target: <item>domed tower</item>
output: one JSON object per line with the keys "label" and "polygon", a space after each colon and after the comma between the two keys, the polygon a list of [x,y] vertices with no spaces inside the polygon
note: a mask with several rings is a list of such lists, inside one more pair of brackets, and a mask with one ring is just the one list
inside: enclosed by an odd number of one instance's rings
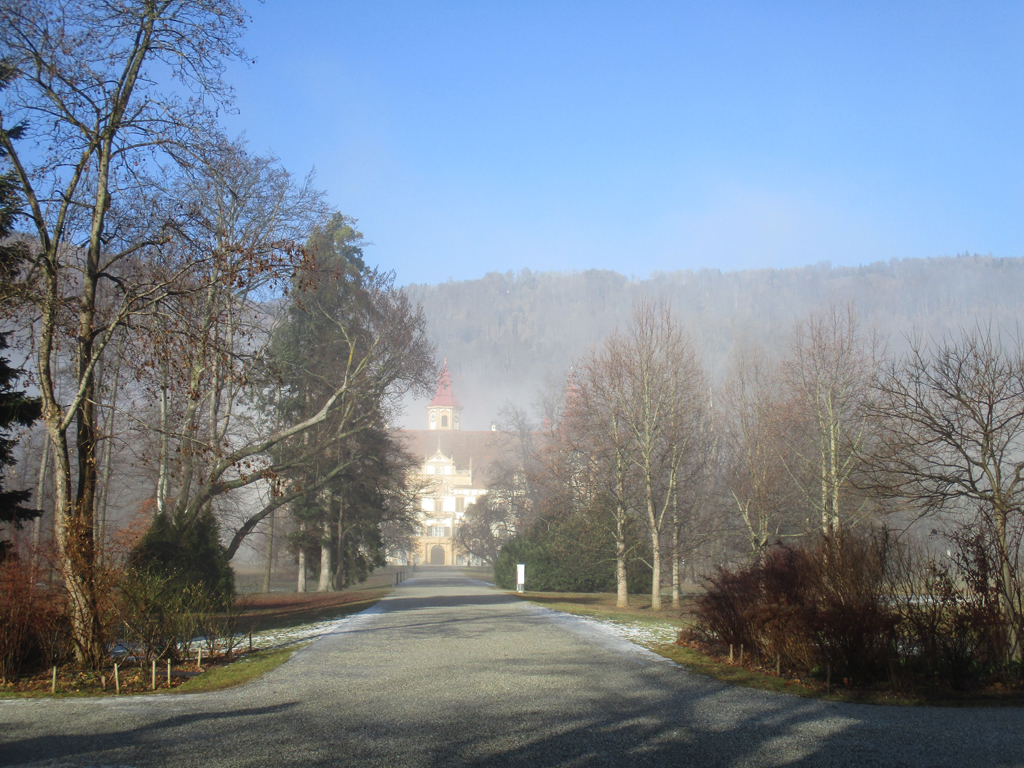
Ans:
{"label": "domed tower", "polygon": [[439,379],[437,390],[433,399],[427,406],[428,414],[428,425],[430,430],[442,430],[457,431],[461,430],[460,423],[461,405],[453,393],[450,376],[447,369],[447,363],[445,358],[444,367]]}

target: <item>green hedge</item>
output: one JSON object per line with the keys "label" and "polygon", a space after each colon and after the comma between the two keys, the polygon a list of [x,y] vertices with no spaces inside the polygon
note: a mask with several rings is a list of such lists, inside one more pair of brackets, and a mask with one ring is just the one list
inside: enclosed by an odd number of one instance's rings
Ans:
{"label": "green hedge", "polygon": [[[531,591],[586,592],[612,592],[616,590],[614,541],[609,531],[584,515],[572,514],[555,521],[542,519],[525,534],[514,537],[503,545],[494,569],[495,584],[504,589],[515,589],[518,562],[526,564],[526,588]],[[630,550],[634,555],[627,565],[627,576],[630,592],[642,593],[650,587],[651,570],[640,558],[645,551],[642,538],[631,535]]]}

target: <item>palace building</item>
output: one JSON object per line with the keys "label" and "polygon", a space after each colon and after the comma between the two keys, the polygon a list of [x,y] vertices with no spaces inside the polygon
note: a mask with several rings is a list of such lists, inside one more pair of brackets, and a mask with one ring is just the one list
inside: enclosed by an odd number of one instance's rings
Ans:
{"label": "palace building", "polygon": [[414,538],[408,559],[412,565],[470,565],[472,558],[458,547],[456,537],[466,509],[488,491],[487,472],[497,457],[505,452],[502,432],[493,431],[462,431],[461,426],[462,407],[455,395],[446,361],[434,397],[426,406],[427,429],[402,431],[406,447],[413,456],[423,457],[416,478],[420,486],[420,535]]}

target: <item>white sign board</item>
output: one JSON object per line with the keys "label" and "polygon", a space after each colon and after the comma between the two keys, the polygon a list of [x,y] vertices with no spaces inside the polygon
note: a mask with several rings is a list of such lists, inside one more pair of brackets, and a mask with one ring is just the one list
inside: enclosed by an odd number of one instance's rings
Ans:
{"label": "white sign board", "polygon": [[517,566],[517,592],[524,592],[525,584],[525,564],[519,563]]}

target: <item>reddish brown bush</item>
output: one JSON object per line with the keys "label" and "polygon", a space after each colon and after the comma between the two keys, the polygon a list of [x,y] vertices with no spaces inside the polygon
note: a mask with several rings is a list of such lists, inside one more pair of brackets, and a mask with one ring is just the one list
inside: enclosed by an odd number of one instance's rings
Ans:
{"label": "reddish brown bush", "polygon": [[992,546],[982,540],[954,540],[956,551],[952,563],[941,563],[925,550],[896,544],[885,530],[859,536],[850,534],[834,539],[822,538],[809,547],[776,547],[766,551],[758,561],[736,571],[720,569],[709,579],[707,594],[697,602],[695,636],[723,646],[743,644],[748,651],[805,673],[830,666],[834,679],[847,678],[858,684],[887,678],[897,688],[912,680],[941,680],[957,690],[988,674],[1013,675],[1013,668],[1004,659],[1006,622],[1000,611],[1000,576],[991,559]]}
{"label": "reddish brown bush", "polygon": [[67,643],[67,628],[63,595],[47,587],[41,578],[44,570],[25,559],[11,556],[0,565],[0,672],[5,682],[17,676],[25,667],[36,668],[60,662],[63,658]]}
{"label": "reddish brown bush", "polygon": [[846,536],[834,539],[821,539],[811,548],[776,546],[766,551],[756,562],[734,573],[720,568],[710,580],[707,592],[697,603],[698,630],[707,638],[736,646],[741,644],[757,654],[805,672],[829,664],[836,675],[862,681],[885,673],[897,618],[882,599],[885,546],[880,538]]}

